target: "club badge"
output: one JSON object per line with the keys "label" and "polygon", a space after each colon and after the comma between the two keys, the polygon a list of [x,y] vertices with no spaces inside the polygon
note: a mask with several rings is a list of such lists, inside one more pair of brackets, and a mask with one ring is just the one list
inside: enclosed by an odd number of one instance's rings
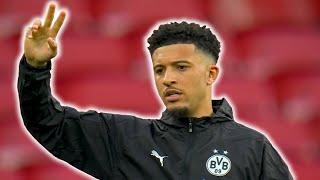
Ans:
{"label": "club badge", "polygon": [[210,156],[206,163],[206,167],[209,173],[215,176],[225,176],[231,169],[231,162],[229,158],[227,157],[228,151],[224,150],[225,151],[220,151],[221,153],[216,149],[213,150],[214,155]]}

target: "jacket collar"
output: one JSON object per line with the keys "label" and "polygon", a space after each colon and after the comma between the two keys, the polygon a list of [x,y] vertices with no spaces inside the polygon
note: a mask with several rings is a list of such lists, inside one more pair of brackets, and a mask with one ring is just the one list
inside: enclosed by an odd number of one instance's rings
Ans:
{"label": "jacket collar", "polygon": [[228,121],[233,121],[233,113],[232,108],[225,98],[223,98],[219,100],[212,100],[213,115],[211,116],[202,117],[198,118],[192,117],[185,117],[177,118],[173,116],[169,113],[167,109],[163,112],[160,120],[164,123],[169,125],[181,127],[185,127],[191,119],[192,123],[206,126],[211,124],[223,122]]}

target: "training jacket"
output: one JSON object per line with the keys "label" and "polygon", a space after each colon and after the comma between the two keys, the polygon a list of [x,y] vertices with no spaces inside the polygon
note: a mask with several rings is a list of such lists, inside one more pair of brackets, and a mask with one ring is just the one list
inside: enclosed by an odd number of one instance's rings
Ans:
{"label": "training jacket", "polygon": [[37,69],[30,66],[23,57],[19,65],[18,89],[21,113],[25,127],[38,142],[53,155],[86,173],[100,179],[164,180],[168,179],[181,180],[286,180],[293,179],[286,164],[265,136],[260,133],[234,121],[231,107],[225,99],[212,101],[214,116],[198,118],[176,118],[170,115],[167,110],[163,112],[160,119],[144,119],[130,115],[126,115],[106,113],[99,113],[95,111],[80,112],[72,107],[63,106],[52,96],[50,88],[50,76],[51,62],[44,69]]}

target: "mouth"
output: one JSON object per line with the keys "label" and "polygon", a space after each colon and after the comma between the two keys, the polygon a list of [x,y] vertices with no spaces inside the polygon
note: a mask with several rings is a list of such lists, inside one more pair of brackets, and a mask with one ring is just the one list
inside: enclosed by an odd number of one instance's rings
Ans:
{"label": "mouth", "polygon": [[174,89],[167,89],[164,94],[165,100],[168,102],[174,102],[178,101],[181,97],[182,96],[182,92],[178,90]]}

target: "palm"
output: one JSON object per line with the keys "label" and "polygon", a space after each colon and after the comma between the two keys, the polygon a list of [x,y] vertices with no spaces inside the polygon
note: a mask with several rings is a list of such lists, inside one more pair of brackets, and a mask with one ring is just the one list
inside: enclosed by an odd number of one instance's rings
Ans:
{"label": "palm", "polygon": [[41,62],[43,62],[54,57],[56,54],[56,50],[54,50],[48,47],[48,43],[47,40],[50,36],[49,30],[47,29],[46,29],[41,32],[40,32],[39,36],[36,37],[31,39],[27,38],[25,40],[24,48],[25,56],[29,59],[35,59]]}
{"label": "palm", "polygon": [[57,55],[57,47],[56,43],[54,39],[55,39],[62,25],[65,18],[66,12],[61,12],[55,23],[51,26],[53,20],[55,8],[55,4],[50,4],[48,10],[47,16],[43,25],[42,25],[40,20],[35,21],[32,27],[28,32],[24,42],[24,52],[28,62],[32,65],[37,66],[45,63]]}

